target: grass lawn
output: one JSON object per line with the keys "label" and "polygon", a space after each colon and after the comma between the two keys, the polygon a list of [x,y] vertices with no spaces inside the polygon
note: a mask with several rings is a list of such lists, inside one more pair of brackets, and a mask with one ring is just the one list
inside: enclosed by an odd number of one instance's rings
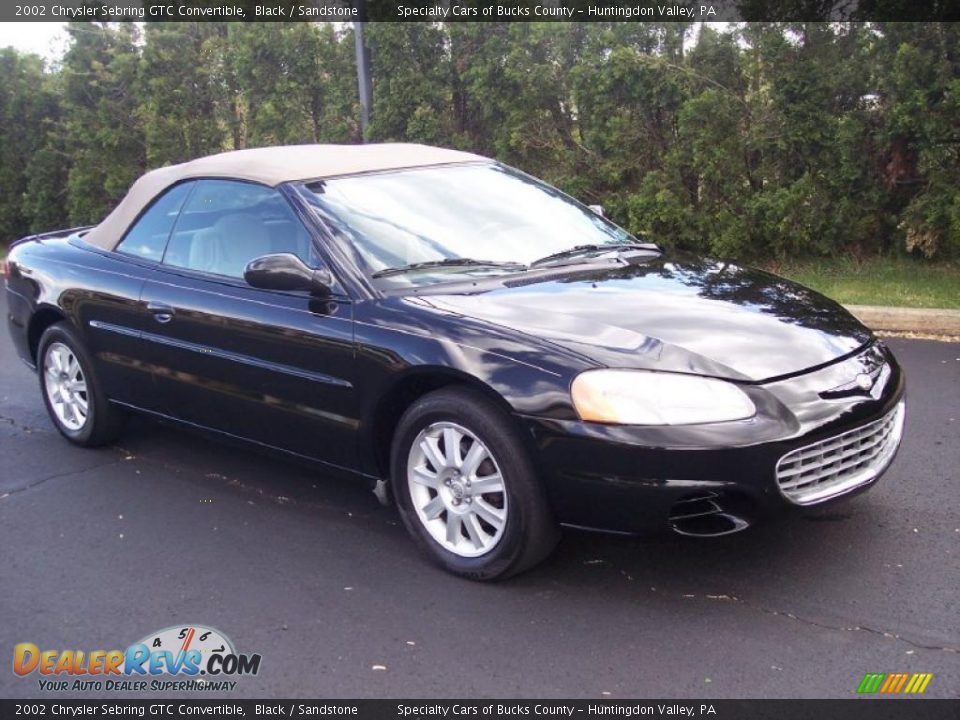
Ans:
{"label": "grass lawn", "polygon": [[945,308],[960,309],[960,263],[952,262],[932,263],[905,258],[874,258],[857,262],[852,259],[821,259],[805,261],[789,261],[767,265],[767,269],[808,286],[844,304],[876,305],[927,308]]}

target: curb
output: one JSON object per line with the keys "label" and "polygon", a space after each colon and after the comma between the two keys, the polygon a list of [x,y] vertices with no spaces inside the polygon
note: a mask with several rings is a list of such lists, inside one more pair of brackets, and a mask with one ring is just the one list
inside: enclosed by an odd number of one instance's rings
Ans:
{"label": "curb", "polygon": [[960,336],[960,310],[915,308],[906,308],[879,306],[845,305],[845,308],[871,329],[892,332],[903,332],[933,335]]}

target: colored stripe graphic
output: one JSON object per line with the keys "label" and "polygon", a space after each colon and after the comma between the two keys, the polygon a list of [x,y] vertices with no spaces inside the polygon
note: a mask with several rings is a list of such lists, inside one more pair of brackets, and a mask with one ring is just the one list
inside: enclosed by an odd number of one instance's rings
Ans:
{"label": "colored stripe graphic", "polygon": [[933,673],[921,673],[914,676],[918,678],[918,680],[912,692],[915,694],[921,694],[925,691],[933,676]]}
{"label": "colored stripe graphic", "polygon": [[923,694],[932,679],[933,673],[866,673],[857,688],[856,692],[862,694],[870,694],[878,692],[882,694]]}
{"label": "colored stripe graphic", "polygon": [[909,676],[909,673],[901,673],[900,676],[894,686],[891,690],[891,693],[900,693]]}
{"label": "colored stripe graphic", "polygon": [[886,694],[890,692],[892,687],[894,686],[899,677],[899,673],[892,673],[887,675],[886,679],[882,685],[879,692],[882,694]]}
{"label": "colored stripe graphic", "polygon": [[881,673],[867,673],[864,677],[857,689],[857,693],[863,693],[868,694],[877,692],[881,683],[885,678],[885,674]]}

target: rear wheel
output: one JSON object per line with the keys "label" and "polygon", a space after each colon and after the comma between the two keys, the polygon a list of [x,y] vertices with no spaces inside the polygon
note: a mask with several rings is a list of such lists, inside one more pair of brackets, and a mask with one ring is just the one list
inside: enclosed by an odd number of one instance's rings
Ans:
{"label": "rear wheel", "polygon": [[95,447],[115,439],[119,427],[118,410],[110,405],[103,393],[89,357],[80,339],[68,324],[61,322],[53,325],[44,332],[40,340],[38,352],[38,365],[41,391],[50,417],[59,432],[72,442],[82,446]]}
{"label": "rear wheel", "polygon": [[527,452],[515,433],[512,418],[478,392],[460,388],[439,390],[420,399],[402,417],[394,439],[392,465],[394,488],[402,519],[421,550],[450,572],[475,579],[492,580],[507,577],[534,566],[551,552],[558,538],[558,530]]}

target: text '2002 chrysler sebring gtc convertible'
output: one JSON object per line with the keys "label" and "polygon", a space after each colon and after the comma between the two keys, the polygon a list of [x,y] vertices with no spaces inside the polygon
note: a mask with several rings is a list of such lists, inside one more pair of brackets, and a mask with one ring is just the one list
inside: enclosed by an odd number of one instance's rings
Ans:
{"label": "text '2002 chrysler sebring gtc convertible'", "polygon": [[385,503],[392,496],[416,545],[447,570],[476,579],[499,579],[529,568],[552,551],[560,524],[625,533],[667,529],[690,536],[715,536],[744,530],[764,515],[828,503],[870,487],[888,467],[899,445],[904,421],[904,376],[890,351],[842,307],[804,287],[734,263],[667,255],[552,187],[508,166],[464,152],[414,145],[388,144],[357,146],[296,146],[234,151],[148,172],[100,225],[32,236],[15,243],[8,258],[9,327],[20,356],[38,372],[44,402],[58,431],[77,445],[97,446],[114,438],[122,412],[135,410],[304,458],[369,483]]}

